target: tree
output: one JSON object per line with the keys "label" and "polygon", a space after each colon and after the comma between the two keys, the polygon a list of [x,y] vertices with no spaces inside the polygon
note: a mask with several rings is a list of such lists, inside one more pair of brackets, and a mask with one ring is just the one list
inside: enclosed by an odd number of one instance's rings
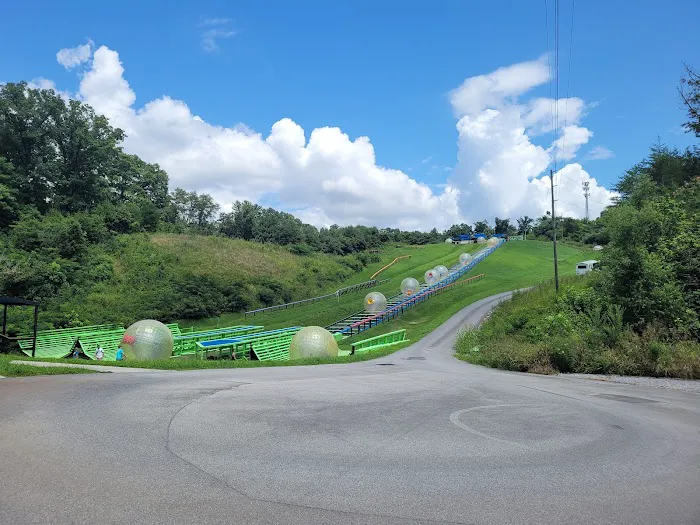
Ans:
{"label": "tree", "polygon": [[19,206],[16,197],[16,191],[10,186],[10,182],[15,174],[14,167],[4,158],[0,156],[0,232],[6,230],[13,222],[19,218]]}
{"label": "tree", "polygon": [[249,201],[240,202],[236,201],[233,206],[233,210],[234,220],[233,224],[235,237],[247,240],[253,239],[255,227],[255,223],[259,216],[261,208],[260,206]]}
{"label": "tree", "polygon": [[451,238],[456,238],[460,235],[471,235],[473,232],[472,227],[469,225],[464,223],[452,225],[449,229],[445,231],[444,235]]}
{"label": "tree", "polygon": [[507,234],[510,227],[510,219],[506,218],[507,219],[501,219],[497,217],[495,219],[495,234]]}
{"label": "tree", "polygon": [[171,208],[170,219],[177,223],[205,234],[212,227],[215,216],[219,209],[219,205],[216,203],[211,195],[205,193],[199,194],[195,191],[189,192],[181,188],[176,188],[170,195],[169,199]]}
{"label": "tree", "polygon": [[475,223],[474,228],[473,228],[475,233],[480,233],[484,234],[488,233],[490,229],[489,225],[487,221],[479,221]]}
{"label": "tree", "polygon": [[534,220],[527,215],[517,219],[518,229],[518,233],[522,235],[527,235],[534,221]]}
{"label": "tree", "polygon": [[118,151],[117,145],[124,139],[124,131],[110,126],[106,117],[96,114],[90,106],[75,100],[66,102],[52,90],[30,89],[26,83],[10,84],[0,87],[0,155],[5,157],[14,166],[16,173],[11,182],[20,203],[33,205],[43,213],[52,208],[69,213],[93,209],[108,198],[109,174],[114,171],[113,167]]}
{"label": "tree", "polygon": [[679,93],[688,114],[689,121],[683,124],[688,132],[693,132],[698,137],[700,137],[700,75],[685,63],[686,75],[681,80],[679,88]]}

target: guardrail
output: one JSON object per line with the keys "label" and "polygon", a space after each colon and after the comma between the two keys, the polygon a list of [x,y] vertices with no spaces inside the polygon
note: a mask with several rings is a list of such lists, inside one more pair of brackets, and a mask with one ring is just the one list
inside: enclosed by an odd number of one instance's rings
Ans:
{"label": "guardrail", "polygon": [[[422,294],[455,282],[472,269],[480,262],[489,255],[503,243],[499,242],[495,247],[485,247],[475,254],[468,264],[465,265],[457,264],[451,267],[451,273],[446,277],[437,283],[419,292]],[[337,325],[363,313],[361,312],[356,312],[325,327],[326,329],[347,336],[350,325],[338,330]],[[391,307],[391,309],[398,307],[413,299],[410,298]],[[354,324],[362,323],[370,317],[366,317]],[[398,294],[388,299],[389,301],[403,294]],[[418,296],[413,296],[414,299]],[[372,316],[373,319],[377,316]]]}
{"label": "guardrail", "polygon": [[374,287],[389,281],[391,279],[389,278],[381,280],[371,280],[341,288],[332,293],[310,298],[272,306],[244,312],[244,317],[250,315],[254,316],[257,314],[283,309],[292,308],[314,303],[323,300],[335,297],[337,298],[345,294],[362,289]]}
{"label": "guardrail", "polygon": [[349,337],[369,329],[383,322],[396,318],[407,310],[435,295],[437,295],[454,287],[483,279],[485,274],[478,275],[462,281],[454,281],[444,285],[430,288],[414,296],[399,304],[376,315],[357,322],[350,325],[341,332]]}

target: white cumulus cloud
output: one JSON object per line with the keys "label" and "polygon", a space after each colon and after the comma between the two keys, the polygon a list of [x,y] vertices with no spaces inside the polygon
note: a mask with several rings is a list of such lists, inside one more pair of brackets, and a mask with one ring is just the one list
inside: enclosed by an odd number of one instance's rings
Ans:
{"label": "white cumulus cloud", "polygon": [[[321,127],[307,132],[291,119],[281,117],[265,135],[240,124],[232,127],[217,126],[200,118],[185,102],[164,96],[136,106],[136,95],[125,77],[125,70],[117,52],[104,46],[94,49],[90,41],[88,58],[79,52],[56,55],[63,65],[85,63],[77,96],[128,133],[123,148],[149,162],[157,162],[170,174],[171,186],[210,193],[226,211],[234,200],[248,199],[259,203],[270,202],[317,226],[360,223],[420,230],[443,229],[458,222],[542,214],[550,207],[548,170],[554,154],[563,161],[574,158],[580,147],[589,141],[593,133],[581,124],[588,105],[576,97],[559,101],[560,126],[566,125],[559,139],[551,141],[554,100],[538,97],[523,100],[529,91],[549,81],[549,72],[543,59],[517,64],[468,79],[449,94],[453,109],[458,118],[458,158],[454,168],[441,166],[446,180],[428,186],[402,171],[379,165],[369,137],[351,137],[336,127]],[[580,182],[589,181],[591,191],[591,216],[596,216],[615,194],[600,185],[579,163],[563,166],[556,175],[558,212],[581,217],[585,211]],[[56,88],[49,79],[36,79],[36,86]],[[223,19],[201,24],[208,29],[222,25]]]}
{"label": "white cumulus cloud", "polygon": [[88,40],[86,44],[71,48],[64,48],[59,50],[56,55],[58,63],[68,70],[72,69],[77,66],[86,62],[90,59],[94,45],[92,41]]}
{"label": "white cumulus cloud", "polygon": [[351,138],[338,128],[326,127],[312,130],[308,137],[303,129],[291,119],[284,118],[275,123],[266,137],[241,125],[233,128],[212,125],[193,113],[185,103],[166,96],[148,102],[142,107],[135,107],[136,96],[124,76],[124,68],[116,51],[103,46],[95,50],[89,70],[82,77],[78,94],[83,100],[108,117],[112,123],[126,131],[125,150],[137,154],[149,162],[157,162],[169,173],[172,185],[210,193],[225,207],[234,199],[247,199],[260,202],[271,196],[296,215],[319,225],[360,223],[416,229],[445,228],[458,219],[457,190],[448,186],[439,194],[401,171],[377,165],[373,146],[367,137]]}
{"label": "white cumulus cloud", "polygon": [[[547,98],[520,99],[529,91],[550,81],[550,75],[544,59],[504,67],[488,74],[469,78],[458,88],[451,92],[450,97],[454,112],[460,117],[457,124],[458,138],[458,162],[448,182],[460,193],[459,206],[460,213],[471,222],[496,216],[515,218],[521,215],[539,216],[551,207],[550,185],[548,171],[555,158],[561,162],[573,159],[581,147],[589,141],[593,132],[579,125],[585,114],[586,106],[583,100],[574,97],[557,101]],[[615,194],[602,187],[578,164],[569,164],[558,171],[557,180],[561,180],[561,200],[572,193],[572,201],[583,200],[580,186],[583,180],[590,181],[591,193],[602,205],[591,207],[591,217],[596,216]],[[563,131],[548,145],[535,143],[534,139],[554,130],[555,126]],[[580,208],[570,205],[556,210],[575,217],[582,217],[585,213],[583,203]],[[558,122],[554,122],[555,109],[558,109]],[[568,183],[575,178],[578,186]]]}
{"label": "white cumulus cloud", "polygon": [[586,159],[591,160],[602,160],[614,157],[614,153],[606,147],[598,145],[591,149],[586,156]]}

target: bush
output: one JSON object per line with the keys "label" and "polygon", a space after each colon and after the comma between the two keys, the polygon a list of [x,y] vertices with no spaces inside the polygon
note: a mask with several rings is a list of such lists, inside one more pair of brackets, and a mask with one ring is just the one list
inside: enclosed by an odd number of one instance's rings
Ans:
{"label": "bush", "polygon": [[296,255],[306,256],[311,255],[315,251],[313,247],[305,243],[298,244],[292,244],[287,247],[290,252]]}
{"label": "bush", "polygon": [[541,286],[521,294],[515,294],[512,300],[499,306],[484,323],[479,331],[466,331],[459,334],[455,344],[456,355],[461,359],[477,364],[517,371],[542,373],[571,372],[634,375],[657,375],[693,378],[700,378],[700,344],[682,338],[684,332],[671,332],[661,323],[651,324],[634,331],[624,324],[624,309],[619,305],[604,303],[594,287],[595,280],[583,279],[564,287],[558,299],[552,292],[551,285]]}

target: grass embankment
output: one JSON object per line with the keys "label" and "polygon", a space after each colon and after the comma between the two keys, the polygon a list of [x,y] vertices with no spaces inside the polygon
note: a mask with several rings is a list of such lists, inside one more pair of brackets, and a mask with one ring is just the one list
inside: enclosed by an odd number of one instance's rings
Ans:
{"label": "grass embankment", "polygon": [[[92,370],[80,368],[62,367],[39,367],[27,365],[11,364],[11,361],[18,359],[26,359],[25,355],[11,355],[0,355],[0,376],[9,377],[16,377],[42,375],[77,374],[96,373]],[[85,360],[71,360],[74,361],[85,365]],[[67,360],[56,360],[65,363]]]}
{"label": "grass embankment", "polygon": [[270,330],[290,326],[325,326],[362,309],[364,296],[370,291],[380,291],[388,297],[399,293],[401,280],[407,277],[413,277],[422,282],[424,272],[440,264],[450,267],[458,261],[459,254],[466,251],[473,252],[481,248],[475,244],[459,246],[444,244],[437,244],[418,247],[386,248],[380,251],[380,262],[372,264],[346,281],[336,283],[322,293],[331,293],[341,287],[366,281],[379,269],[401,255],[411,255],[411,258],[401,260],[377,276],[378,280],[387,279],[391,280],[375,288],[361,290],[314,303],[292,308],[272,311],[245,317],[242,313],[226,314],[213,318],[205,319],[194,322],[188,321],[180,321],[181,326],[194,325],[197,330],[245,324],[259,324]]}
{"label": "grass embankment", "polygon": [[[504,245],[469,272],[463,279],[482,273],[486,275],[484,279],[433,297],[400,317],[345,340],[340,345],[340,349],[349,349],[353,342],[400,329],[406,329],[410,344],[417,341],[439,326],[462,308],[480,299],[501,292],[534,285],[550,278],[552,274],[552,243],[531,241],[521,242],[514,241]],[[339,301],[332,299],[296,308],[281,310],[244,318],[242,314],[231,314],[194,322],[196,329],[212,328],[240,324],[259,324],[271,329],[295,325],[305,326],[316,325],[325,326],[362,308],[362,300],[368,289],[341,296]],[[423,273],[439,264],[450,266],[456,262],[460,253],[482,249],[480,245],[429,245],[407,249],[389,248],[381,253],[382,262],[371,265],[353,278],[355,282],[361,282],[383,265],[408,251],[413,257],[401,261],[384,272],[379,278],[391,277],[391,281],[377,288],[388,296],[397,293],[402,278],[412,276],[422,281]],[[230,361],[174,359],[153,361],[105,362],[110,365],[180,370],[193,369],[304,365],[363,361],[389,354],[406,345],[398,345],[392,348],[351,356],[327,359],[320,358],[280,362]],[[590,256],[586,250],[563,246],[559,252],[560,273],[568,276],[575,272],[575,263]],[[85,363],[85,361],[68,359],[58,361]]]}
{"label": "grass embankment", "polygon": [[461,332],[455,347],[457,357],[471,363],[509,370],[538,373],[576,372],[583,373],[660,376],[689,378],[700,378],[700,343],[689,341],[664,341],[660,333],[651,328],[638,334],[622,323],[622,310],[612,305],[601,305],[590,285],[591,277],[562,279],[561,293],[557,297],[551,284],[540,286],[528,292],[516,294],[512,300],[499,306],[479,330]]}
{"label": "grass embankment", "polygon": [[[503,245],[462,278],[465,279],[483,273],[485,278],[472,284],[467,284],[431,298],[397,319],[380,325],[344,342],[341,347],[350,346],[351,342],[400,329],[406,329],[408,338],[414,342],[425,336],[466,306],[483,298],[502,292],[531,286],[551,278],[553,271],[552,243],[533,241],[513,241]],[[569,246],[564,246],[559,249],[558,258],[560,275],[575,275],[575,264],[589,257],[591,251]]]}

